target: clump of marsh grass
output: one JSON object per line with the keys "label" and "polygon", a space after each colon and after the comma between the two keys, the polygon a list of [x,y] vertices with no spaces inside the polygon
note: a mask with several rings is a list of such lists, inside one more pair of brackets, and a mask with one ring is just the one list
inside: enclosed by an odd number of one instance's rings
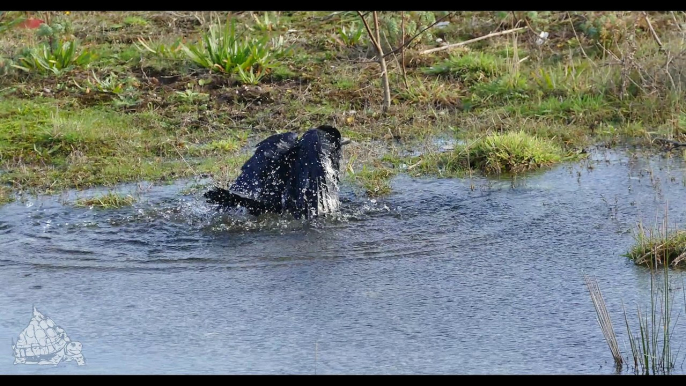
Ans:
{"label": "clump of marsh grass", "polygon": [[635,262],[636,265],[653,266],[670,265],[674,267],[686,265],[686,231],[677,229],[669,230],[666,224],[656,229],[646,229],[640,221],[634,233],[635,245],[624,255]]}
{"label": "clump of marsh grass", "polygon": [[670,296],[669,279],[669,268],[665,264],[663,277],[662,288],[658,289],[656,285],[656,270],[651,266],[651,281],[650,310],[642,313],[641,306],[637,306],[637,313],[639,328],[638,335],[635,336],[630,326],[626,310],[624,308],[624,317],[630,344],[631,353],[635,372],[643,374],[665,374],[671,372],[675,365],[678,352],[674,353],[671,344],[672,333],[678,318],[672,322],[673,316],[672,304],[674,298]]}
{"label": "clump of marsh grass", "polygon": [[119,208],[132,205],[136,200],[132,195],[123,195],[111,192],[106,193],[108,194],[94,196],[89,198],[84,198],[76,200],[74,204],[77,207],[88,207],[93,208],[93,207],[106,209]]}
{"label": "clump of marsh grass", "polygon": [[379,168],[371,169],[364,166],[362,170],[358,172],[349,174],[352,180],[363,187],[366,194],[370,197],[377,197],[386,195],[391,192],[390,180],[396,173],[394,170],[386,168]]}
{"label": "clump of marsh grass", "polygon": [[553,165],[565,159],[562,149],[550,140],[532,135],[522,131],[491,134],[464,145],[456,146],[454,150],[447,152],[431,152],[407,161],[412,165],[407,168],[412,175],[435,174],[446,177],[461,177],[474,170],[478,170],[487,175],[497,175],[503,173],[516,174]]}
{"label": "clump of marsh grass", "polygon": [[470,52],[462,55],[451,55],[448,59],[433,66],[422,69],[422,72],[429,75],[440,75],[454,77],[459,79],[468,85],[474,84],[496,76],[502,72],[503,64],[503,60],[492,54],[480,52],[474,53]]}
{"label": "clump of marsh grass", "polygon": [[672,305],[674,301],[673,296],[670,296],[669,279],[669,269],[665,265],[661,289],[657,283],[657,270],[651,267],[650,308],[646,311],[637,305],[638,332],[632,329],[629,315],[623,304],[623,317],[629,341],[630,357],[623,358],[612,323],[596,279],[585,275],[584,278],[593,302],[597,315],[597,320],[610,349],[618,372],[625,364],[633,367],[633,371],[637,374],[669,374],[675,367],[678,352],[674,352],[671,343],[672,334],[679,317],[674,318]]}
{"label": "clump of marsh grass", "polygon": [[522,131],[500,134],[491,134],[476,141],[469,149],[469,163],[487,174],[518,173],[552,165],[562,160],[562,150],[554,143],[546,139],[533,136]]}

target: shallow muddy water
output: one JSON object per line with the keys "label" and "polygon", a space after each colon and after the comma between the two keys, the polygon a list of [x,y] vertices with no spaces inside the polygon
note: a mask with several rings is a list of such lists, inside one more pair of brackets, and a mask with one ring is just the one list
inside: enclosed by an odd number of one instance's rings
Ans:
{"label": "shallow muddy water", "polygon": [[[624,151],[594,150],[590,160],[511,180],[412,178],[402,174],[393,181],[394,194],[374,202],[343,186],[341,216],[308,224],[271,217],[255,219],[217,213],[201,199],[202,190],[185,196],[190,181],[161,186],[122,186],[121,191],[134,191],[139,201],[131,207],[109,210],[72,207],[76,192],[62,197],[33,197],[0,207],[0,347],[0,374],[616,374],[582,275],[596,276],[624,350],[628,354],[621,302],[630,309],[649,304],[650,273],[621,256],[633,243],[632,230],[640,219],[650,226],[668,210],[670,223],[686,226],[686,165],[681,159],[639,156]],[[56,366],[15,364],[11,346],[31,320],[33,306],[63,328],[72,340],[81,342],[85,365],[65,361]],[[672,345],[684,352],[686,316],[677,321]],[[676,311],[684,312],[682,277],[673,274]],[[685,374],[680,356],[674,373]]]}

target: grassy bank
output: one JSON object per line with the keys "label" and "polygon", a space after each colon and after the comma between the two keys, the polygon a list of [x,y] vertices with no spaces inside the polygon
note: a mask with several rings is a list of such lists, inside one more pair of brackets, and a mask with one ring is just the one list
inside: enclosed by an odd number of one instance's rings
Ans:
{"label": "grassy bank", "polygon": [[[416,36],[406,48],[386,56],[392,106],[384,113],[379,65],[363,24],[357,13],[303,12],[154,12],[2,12],[0,25],[0,201],[6,201],[14,191],[49,192],[139,180],[155,181],[208,173],[222,184],[234,177],[250,152],[250,144],[283,130],[302,131],[323,123],[333,124],[355,143],[344,150],[345,173],[371,196],[389,193],[388,179],[408,164],[410,173],[458,176],[467,173],[516,173],[559,162],[589,146],[600,144],[611,146],[628,142],[658,147],[655,138],[686,142],[686,115],[682,112],[684,47],[681,31],[686,21],[684,13],[596,12],[381,12],[379,18],[385,53]],[[423,54],[428,49],[485,36],[493,32],[508,32],[454,48]],[[440,135],[468,145],[446,152],[433,142]],[[22,20],[31,16],[47,22],[38,29],[20,28]],[[426,149],[419,158],[406,155],[416,148]],[[547,156],[524,152],[532,146]],[[528,144],[514,149],[513,142]]]}

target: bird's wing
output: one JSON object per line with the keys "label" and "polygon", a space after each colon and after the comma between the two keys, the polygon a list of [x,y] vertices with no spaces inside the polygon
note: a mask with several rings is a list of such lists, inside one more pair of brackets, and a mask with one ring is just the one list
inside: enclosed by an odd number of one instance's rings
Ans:
{"label": "bird's wing", "polygon": [[339,178],[338,174],[341,152],[339,139],[332,138],[324,132],[318,129],[311,129],[302,136],[298,143],[293,162],[293,174],[295,178],[289,179],[287,209],[297,217],[304,216],[308,218],[325,213],[330,213],[338,209],[338,188]]}
{"label": "bird's wing", "polygon": [[297,144],[297,134],[291,132],[273,135],[262,141],[257,146],[254,154],[242,167],[242,172],[230,187],[228,192],[250,200],[257,201],[268,207],[274,207],[275,212],[282,208],[282,197],[290,170],[291,164],[290,155],[294,152],[294,148]]}
{"label": "bird's wing", "polygon": [[253,214],[259,214],[269,211],[280,212],[283,206],[282,202],[286,181],[290,170],[291,156],[297,143],[297,133],[284,133],[270,136],[256,145],[255,153],[241,168],[242,172],[229,188],[228,190],[216,187],[204,194],[209,203],[219,204],[225,207],[235,207],[239,206],[246,207]]}

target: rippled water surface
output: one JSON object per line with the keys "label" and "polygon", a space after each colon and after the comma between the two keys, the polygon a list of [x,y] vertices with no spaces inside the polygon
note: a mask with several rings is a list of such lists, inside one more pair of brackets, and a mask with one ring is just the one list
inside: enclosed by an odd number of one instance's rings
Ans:
{"label": "rippled water surface", "polygon": [[[393,181],[394,194],[374,202],[344,186],[341,216],[306,223],[268,216],[260,219],[217,213],[201,199],[202,190],[186,195],[190,181],[161,186],[123,186],[140,199],[131,207],[105,211],[71,206],[76,195],[33,198],[0,207],[0,347],[0,373],[45,374],[178,374],[616,374],[611,355],[596,320],[595,312],[582,275],[596,276],[624,349],[622,302],[630,308],[648,304],[650,273],[621,256],[633,244],[632,231],[639,219],[650,225],[668,209],[670,224],[686,225],[686,166],[682,160],[606,150],[593,153],[590,161],[566,165],[515,180],[412,178],[402,174]],[[63,328],[72,340],[82,342],[85,366],[66,361],[54,366],[13,364],[11,345],[31,320],[33,305]],[[675,331],[673,345],[680,348],[686,341],[683,314]],[[682,278],[676,276],[675,290],[681,291]],[[675,373],[684,373],[681,358]],[[683,313],[683,301],[675,303]]]}

